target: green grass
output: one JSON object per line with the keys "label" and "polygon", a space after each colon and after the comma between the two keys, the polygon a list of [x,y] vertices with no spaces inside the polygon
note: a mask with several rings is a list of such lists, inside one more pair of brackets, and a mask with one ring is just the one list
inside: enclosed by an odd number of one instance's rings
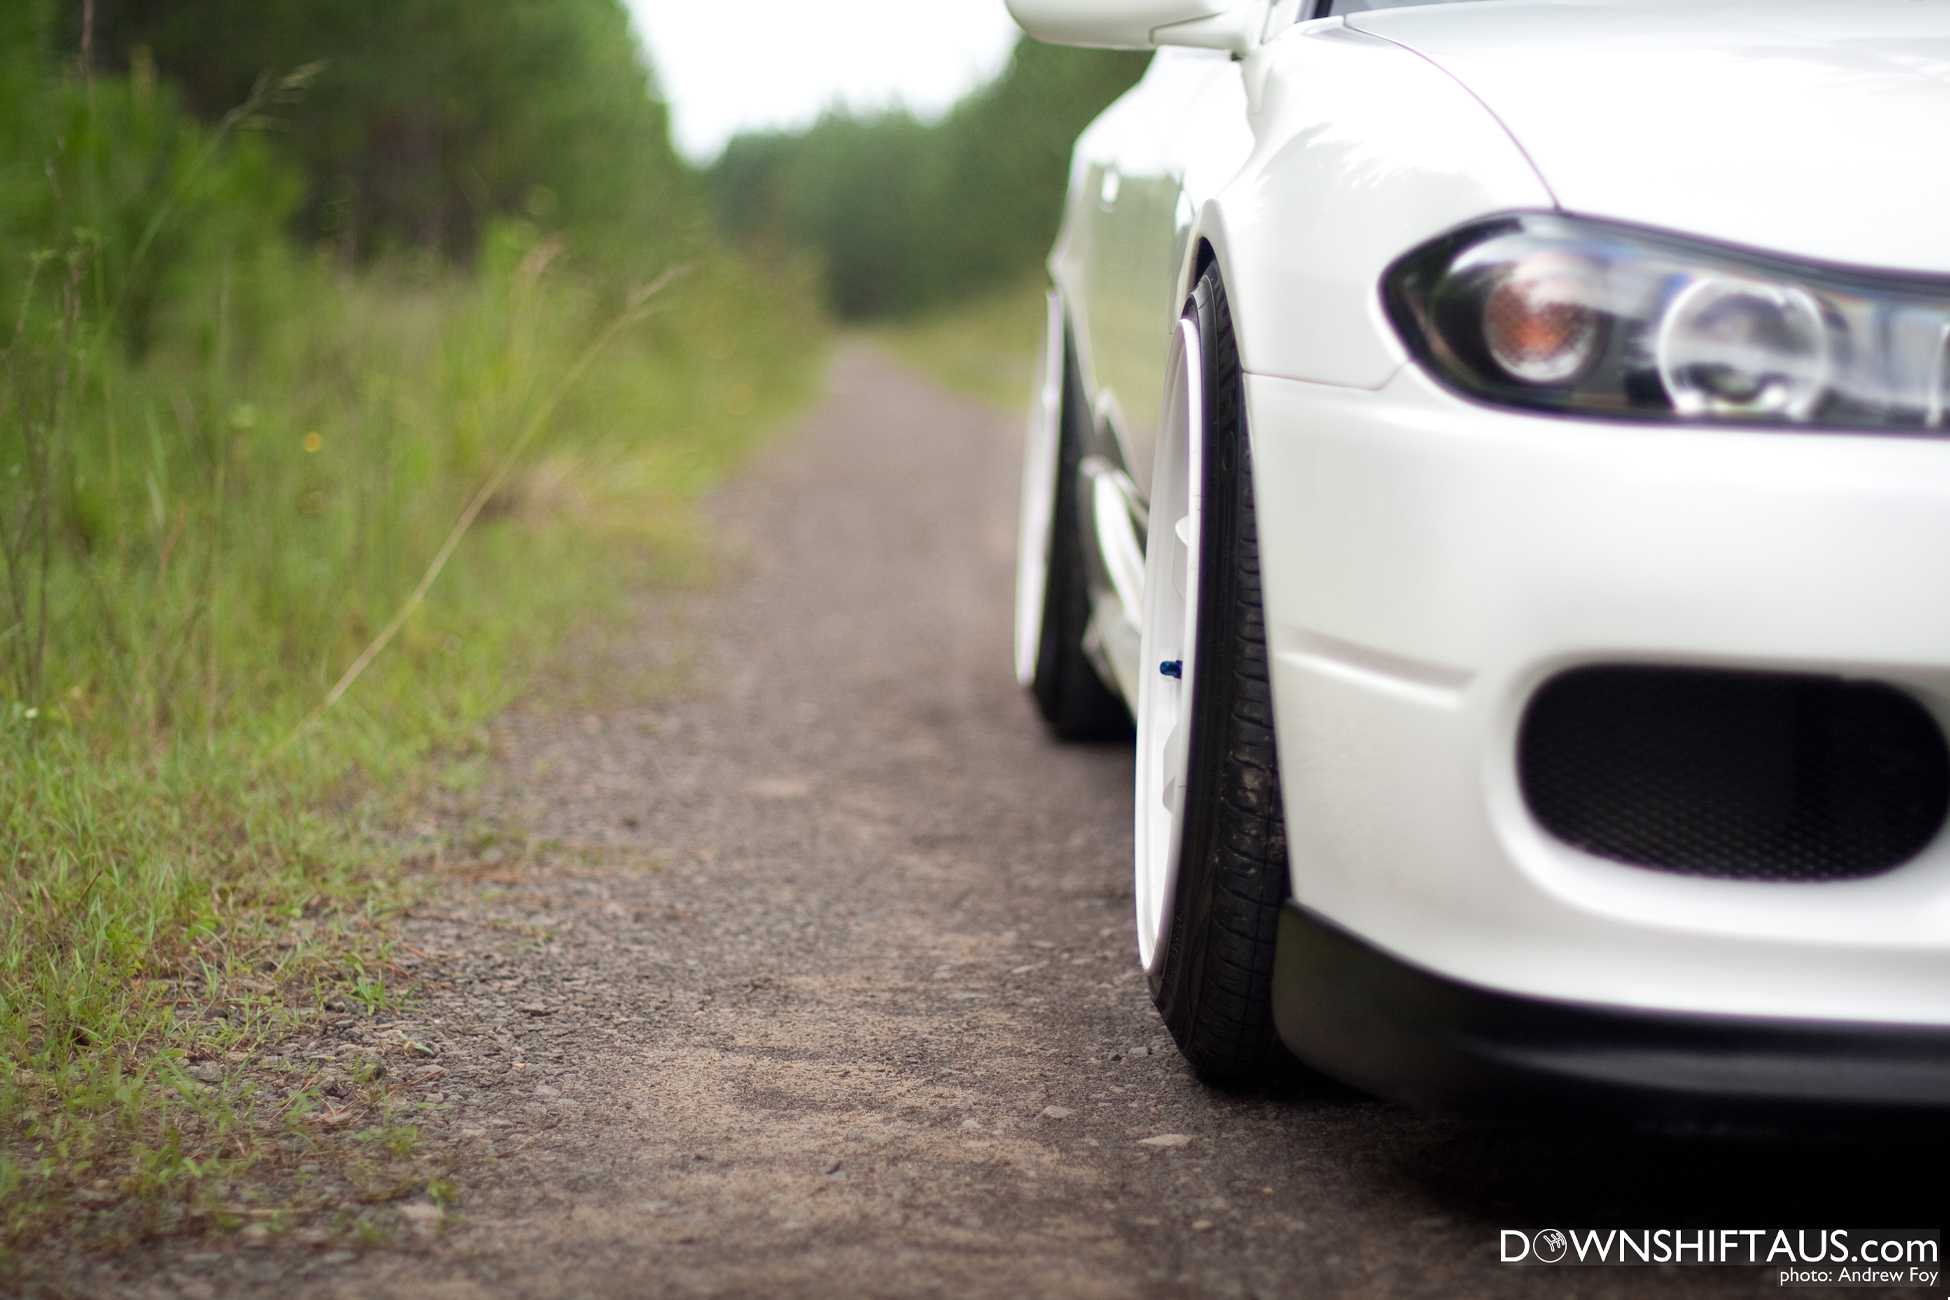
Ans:
{"label": "green grass", "polygon": [[[406,827],[422,794],[479,778],[485,725],[571,637],[616,628],[632,588],[696,576],[689,503],[816,390],[826,338],[806,281],[718,255],[688,218],[627,230],[551,234],[514,220],[491,223],[473,266],[416,253],[355,271],[331,250],[294,248],[288,234],[300,183],[263,138],[238,134],[300,89],[309,73],[267,83],[216,128],[198,126],[151,75],[73,77],[0,48],[0,650],[0,1284],[21,1276],[27,1261],[164,1234],[265,1228],[241,1207],[294,1144],[354,1171],[374,1201],[450,1178],[417,1154],[410,1108],[370,1076],[328,1105],[313,1071],[265,1064],[265,1048],[320,1017],[391,1010],[414,996],[386,923],[416,891]],[[583,247],[635,249],[640,266],[594,261]],[[643,305],[633,295],[669,270],[677,274]]]}
{"label": "green grass", "polygon": [[[227,1230],[241,1223],[222,1197],[287,1133],[357,1145],[387,1188],[435,1176],[380,1139],[318,1129],[316,1097],[263,1106],[249,1085],[196,1083],[184,1070],[240,1061],[334,1000],[363,1010],[397,1003],[411,985],[391,962],[383,919],[411,895],[400,826],[417,793],[483,751],[483,726],[574,631],[616,619],[633,587],[696,574],[688,504],[816,390],[825,340],[803,284],[768,282],[730,262],[705,259],[651,300],[657,314],[621,330],[555,406],[549,397],[625,304],[623,288],[518,227],[504,227],[478,275],[402,265],[357,275],[275,244],[215,271],[176,302],[170,327],[137,362],[53,302],[22,337],[0,387],[0,505],[11,588],[0,617],[0,1132],[0,1278],[39,1243],[118,1245],[158,1232]],[[297,730],[411,593],[472,497],[527,427],[539,431],[399,634],[315,726]]]}
{"label": "green grass", "polygon": [[1016,413],[1026,409],[1036,380],[1046,313],[1046,278],[1040,273],[1016,284],[949,309],[870,329],[867,336],[897,359],[925,373],[946,388]]}

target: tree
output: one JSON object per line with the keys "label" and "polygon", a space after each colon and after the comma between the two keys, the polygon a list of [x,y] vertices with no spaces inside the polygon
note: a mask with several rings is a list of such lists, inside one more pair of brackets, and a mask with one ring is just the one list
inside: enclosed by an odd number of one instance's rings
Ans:
{"label": "tree", "polygon": [[890,316],[953,300],[1025,273],[1044,257],[1059,223],[1073,141],[1084,126],[1141,76],[1149,55],[1072,49],[1026,40],[1019,42],[1003,75],[959,104],[938,126],[926,127],[902,110],[866,119],[831,113],[802,134],[749,134],[734,139],[710,172],[712,201],[722,227],[747,244],[784,246],[812,252],[823,262],[829,306],[845,318]]}
{"label": "tree", "polygon": [[95,61],[119,69],[148,52],[161,76],[181,87],[191,109],[208,122],[247,98],[258,78],[322,60],[326,65],[303,101],[280,111],[289,147],[307,179],[295,220],[302,236],[333,241],[345,257],[406,249],[436,250],[465,262],[492,216],[522,216],[577,230],[586,245],[678,244],[701,231],[701,190],[669,145],[667,116],[619,0],[211,0],[66,0],[68,48],[79,51],[89,9]]}

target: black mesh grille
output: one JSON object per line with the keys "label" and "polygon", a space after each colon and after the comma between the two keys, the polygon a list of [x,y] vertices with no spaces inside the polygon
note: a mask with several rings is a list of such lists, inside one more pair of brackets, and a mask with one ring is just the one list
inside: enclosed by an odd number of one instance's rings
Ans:
{"label": "black mesh grille", "polygon": [[1556,837],[1597,856],[1673,872],[1742,880],[1819,881],[1861,878],[1886,871],[1916,856],[1936,834],[1950,805],[1950,757],[1936,722],[1907,694],[1884,684],[1812,675],[1607,665],[1572,670],[1546,682],[1527,707],[1519,738],[1519,776],[1526,801],[1539,822]]}

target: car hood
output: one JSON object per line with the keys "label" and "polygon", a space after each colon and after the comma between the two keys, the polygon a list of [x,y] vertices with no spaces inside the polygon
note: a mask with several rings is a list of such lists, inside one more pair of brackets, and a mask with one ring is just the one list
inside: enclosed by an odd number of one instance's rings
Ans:
{"label": "car hood", "polygon": [[1348,25],[1406,46],[1451,73],[1502,121],[1565,209],[1836,263],[1950,274],[1950,3],[1943,0],[1620,0],[1486,0],[1349,15]]}

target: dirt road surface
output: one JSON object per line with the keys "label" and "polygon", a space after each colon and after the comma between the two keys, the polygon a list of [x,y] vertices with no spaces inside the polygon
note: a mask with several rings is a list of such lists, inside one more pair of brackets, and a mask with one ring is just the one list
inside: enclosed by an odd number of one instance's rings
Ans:
{"label": "dirt road surface", "polygon": [[420,1085],[429,1148],[453,1153],[460,1203],[346,1201],[346,1221],[372,1225],[370,1249],[228,1239],[162,1255],[113,1289],[135,1295],[344,1297],[941,1296],[984,1297],[1642,1295],[1747,1294],[1776,1280],[1758,1269],[1522,1269],[1497,1264],[1499,1228],[1832,1226],[1922,1217],[1900,1158],[1880,1153],[1657,1146],[1522,1132],[1407,1111],[1291,1070],[1256,1091],[1228,1095],[1197,1083],[1161,1031],[1134,963],[1127,873],[1129,748],[1060,746],[1048,740],[1009,676],[1017,420],[951,397],[857,345],[838,357],[827,402],[712,505],[726,576],[708,596],[648,599],[628,656],[640,671],[677,669],[684,688],[650,703],[514,713],[500,729],[497,774],[446,816],[558,846],[503,867],[486,847],[468,878],[408,923],[426,1000],[385,1023],[344,1022],[337,1045],[421,1041],[445,1073]]}

